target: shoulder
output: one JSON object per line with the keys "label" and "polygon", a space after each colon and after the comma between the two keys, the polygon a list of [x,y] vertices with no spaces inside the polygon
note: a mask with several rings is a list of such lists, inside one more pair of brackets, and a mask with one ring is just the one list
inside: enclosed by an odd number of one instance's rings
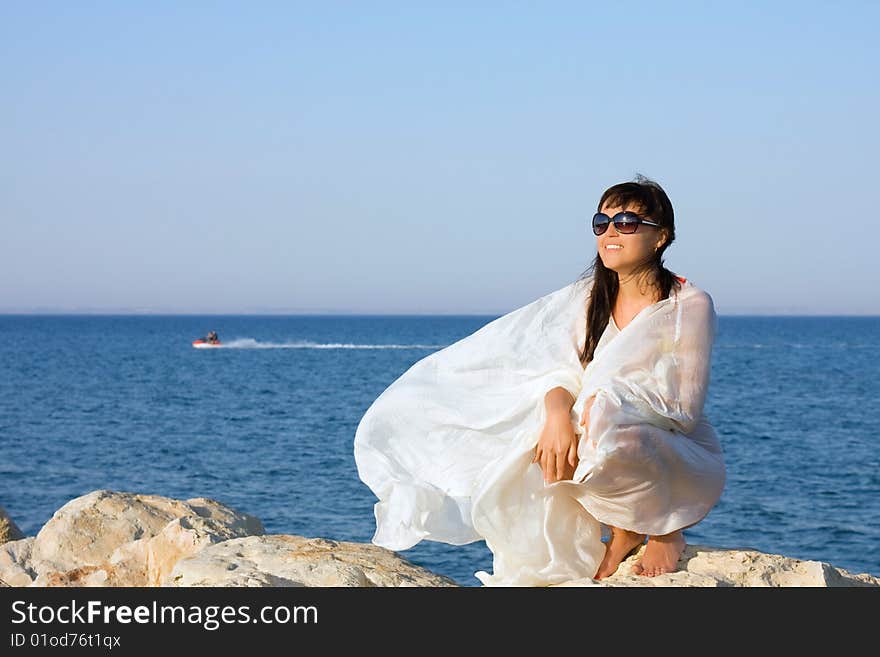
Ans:
{"label": "shoulder", "polygon": [[711,295],[705,290],[690,281],[686,281],[681,287],[678,293],[682,308],[692,313],[697,313],[709,315],[715,315],[715,310],[714,301]]}
{"label": "shoulder", "polygon": [[684,277],[675,275],[675,279],[679,282],[679,291],[682,296],[688,296],[692,295],[709,297],[710,295],[701,287],[692,280],[687,279]]}

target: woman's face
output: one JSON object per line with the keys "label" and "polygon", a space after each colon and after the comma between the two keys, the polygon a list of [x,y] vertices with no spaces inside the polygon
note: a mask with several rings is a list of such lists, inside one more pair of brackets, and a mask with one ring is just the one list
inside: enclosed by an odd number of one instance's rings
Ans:
{"label": "woman's face", "polygon": [[[624,276],[631,272],[637,265],[652,257],[656,249],[660,247],[665,241],[665,232],[660,228],[643,224],[639,225],[635,233],[627,234],[619,233],[612,222],[603,234],[596,236],[598,252],[606,268],[613,270],[620,276]],[[601,211],[612,218],[619,212],[626,211],[634,212],[640,216],[650,220],[641,213],[641,209],[638,205],[612,206],[604,204]]]}

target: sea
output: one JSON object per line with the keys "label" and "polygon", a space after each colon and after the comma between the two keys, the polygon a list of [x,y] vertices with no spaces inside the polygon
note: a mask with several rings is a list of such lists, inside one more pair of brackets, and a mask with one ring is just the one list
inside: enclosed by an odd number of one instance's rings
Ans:
{"label": "sea", "polygon": [[[267,532],[369,543],[375,529],[373,492],[359,480],[353,456],[353,440],[358,422],[374,399],[412,364],[479,329],[495,316],[355,315],[0,315],[0,503],[25,535],[34,536],[62,505],[97,488],[182,498],[209,497],[261,519]],[[828,316],[719,316],[705,413],[720,435],[727,469],[726,486],[719,502],[702,522],[684,532],[689,543],[726,548],[746,548],[828,563],[855,573],[880,574],[880,317]],[[492,555],[483,541],[460,546],[424,541],[399,555],[464,586],[479,586],[475,571],[492,571]],[[223,346],[199,351],[190,342],[216,329]]]}

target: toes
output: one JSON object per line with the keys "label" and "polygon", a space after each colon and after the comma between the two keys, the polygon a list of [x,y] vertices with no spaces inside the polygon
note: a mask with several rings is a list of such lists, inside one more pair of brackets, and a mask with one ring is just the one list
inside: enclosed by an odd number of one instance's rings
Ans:
{"label": "toes", "polygon": [[646,568],[642,567],[641,571],[638,574],[645,577],[652,577],[656,575],[657,568],[652,567]]}
{"label": "toes", "polygon": [[644,573],[644,569],[642,565],[641,561],[638,561],[633,564],[631,568],[631,572],[634,574],[642,574]]}
{"label": "toes", "polygon": [[640,574],[647,577],[655,577],[672,571],[662,566],[658,566],[647,569],[644,569]]}

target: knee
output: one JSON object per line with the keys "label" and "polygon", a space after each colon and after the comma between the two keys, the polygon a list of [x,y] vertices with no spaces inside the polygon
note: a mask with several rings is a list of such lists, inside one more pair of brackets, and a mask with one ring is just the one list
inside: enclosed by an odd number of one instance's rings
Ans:
{"label": "knee", "polygon": [[609,441],[608,457],[623,463],[642,463],[653,460],[655,451],[652,446],[652,437],[645,427],[638,425],[624,425],[618,427]]}

